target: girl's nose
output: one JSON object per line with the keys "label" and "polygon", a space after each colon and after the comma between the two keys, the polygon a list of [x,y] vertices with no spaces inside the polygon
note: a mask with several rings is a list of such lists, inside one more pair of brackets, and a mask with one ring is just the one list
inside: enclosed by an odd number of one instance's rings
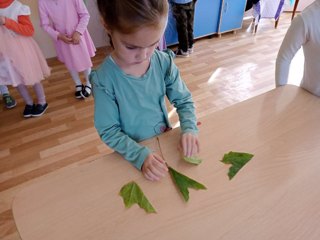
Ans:
{"label": "girl's nose", "polygon": [[140,50],[138,56],[137,54],[137,59],[140,61],[146,60],[149,56],[149,53],[148,48],[144,48]]}

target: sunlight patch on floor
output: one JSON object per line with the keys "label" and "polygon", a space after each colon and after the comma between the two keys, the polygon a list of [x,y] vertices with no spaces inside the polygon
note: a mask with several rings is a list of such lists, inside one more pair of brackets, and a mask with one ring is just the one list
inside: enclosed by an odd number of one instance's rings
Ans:
{"label": "sunlight patch on floor", "polygon": [[216,78],[217,80],[217,78],[220,74],[222,70],[222,68],[220,67],[216,69],[212,74],[208,80],[208,84],[212,84],[213,83]]}

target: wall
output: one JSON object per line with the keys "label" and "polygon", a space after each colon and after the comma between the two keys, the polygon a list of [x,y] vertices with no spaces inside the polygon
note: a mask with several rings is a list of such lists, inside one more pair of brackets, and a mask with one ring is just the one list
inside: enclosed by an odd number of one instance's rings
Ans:
{"label": "wall", "polygon": [[[31,20],[33,24],[35,29],[35,33],[34,38],[37,42],[42,50],[46,58],[51,58],[56,56],[56,55],[53,43],[51,39],[46,32],[43,31],[40,27],[40,21],[38,11],[38,0],[19,0],[23,3],[27,5],[31,8]],[[99,14],[96,5],[95,0],[86,0],[87,6],[89,12],[91,17],[89,22],[88,29],[95,45],[97,47],[108,45],[108,38],[106,34],[100,21]]]}

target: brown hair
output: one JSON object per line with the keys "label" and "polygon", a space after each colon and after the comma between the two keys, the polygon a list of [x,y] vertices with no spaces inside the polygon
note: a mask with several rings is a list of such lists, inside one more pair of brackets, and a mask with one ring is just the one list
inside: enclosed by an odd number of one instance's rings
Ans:
{"label": "brown hair", "polygon": [[160,21],[164,16],[167,17],[169,8],[167,0],[97,0],[97,3],[100,14],[107,28],[111,31],[115,30],[125,34],[133,33],[138,29],[145,26],[153,26],[157,27]]}

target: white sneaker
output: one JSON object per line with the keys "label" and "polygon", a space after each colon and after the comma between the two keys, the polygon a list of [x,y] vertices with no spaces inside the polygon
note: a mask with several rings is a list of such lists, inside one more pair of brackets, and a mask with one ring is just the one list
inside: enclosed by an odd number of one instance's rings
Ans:
{"label": "white sneaker", "polygon": [[194,47],[190,47],[192,48],[188,48],[188,53],[191,54],[194,52]]}
{"label": "white sneaker", "polygon": [[179,49],[176,51],[175,52],[176,57],[180,57],[184,58],[189,57],[189,52],[188,51],[184,52],[183,50]]}

